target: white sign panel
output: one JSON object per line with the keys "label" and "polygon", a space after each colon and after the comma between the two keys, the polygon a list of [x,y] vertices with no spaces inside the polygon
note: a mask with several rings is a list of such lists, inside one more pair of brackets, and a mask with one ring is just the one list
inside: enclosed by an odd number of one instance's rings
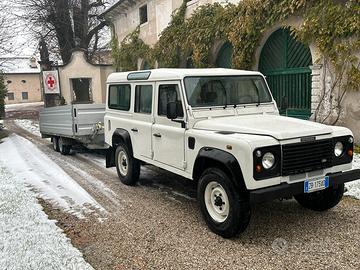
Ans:
{"label": "white sign panel", "polygon": [[47,94],[60,94],[60,91],[58,71],[43,71],[43,77],[44,93]]}

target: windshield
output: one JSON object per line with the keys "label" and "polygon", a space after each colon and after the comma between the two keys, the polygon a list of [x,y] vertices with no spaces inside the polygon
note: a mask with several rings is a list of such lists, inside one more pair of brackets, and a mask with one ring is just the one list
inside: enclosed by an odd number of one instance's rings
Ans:
{"label": "windshield", "polygon": [[184,79],[185,87],[188,103],[193,107],[226,106],[230,105],[251,104],[253,103],[258,104],[272,101],[271,96],[265,83],[261,76],[203,76],[201,77],[187,77]]}

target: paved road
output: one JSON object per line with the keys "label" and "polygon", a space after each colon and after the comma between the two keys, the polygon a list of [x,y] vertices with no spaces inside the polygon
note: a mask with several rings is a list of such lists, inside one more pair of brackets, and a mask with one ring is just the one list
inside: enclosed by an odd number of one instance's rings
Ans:
{"label": "paved road", "polygon": [[46,212],[53,218],[59,220],[58,224],[71,238],[74,245],[82,251],[86,260],[96,269],[319,269],[360,269],[360,201],[346,197],[336,208],[324,213],[318,213],[303,209],[293,200],[280,202],[279,201],[258,205],[252,210],[252,219],[246,232],[237,238],[229,240],[224,239],[210,232],[201,217],[195,198],[195,187],[191,182],[161,170],[148,166],[142,168],[140,184],[135,187],[124,186],[118,180],[114,170],[106,169],[97,163],[92,162],[80,155],[63,156],[53,151],[49,141],[40,138],[17,127],[11,120],[6,123],[10,130],[30,140],[42,151],[63,168],[109,212],[105,220],[101,222],[90,217],[84,220],[80,220],[57,209],[53,209],[47,202],[43,202]]}

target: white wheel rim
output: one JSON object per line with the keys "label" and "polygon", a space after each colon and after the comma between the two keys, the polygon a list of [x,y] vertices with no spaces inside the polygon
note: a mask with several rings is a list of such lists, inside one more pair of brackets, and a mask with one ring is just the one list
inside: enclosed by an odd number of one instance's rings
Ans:
{"label": "white wheel rim", "polygon": [[225,221],[227,218],[229,214],[229,200],[227,194],[225,190],[218,182],[214,181],[208,183],[205,189],[204,197],[205,201],[206,208],[209,214],[213,220],[220,223]]}
{"label": "white wheel rim", "polygon": [[56,150],[57,150],[56,138],[53,138],[53,149]]}
{"label": "white wheel rim", "polygon": [[121,174],[121,175],[126,176],[128,172],[128,159],[126,153],[124,151],[120,151],[119,153],[118,160],[118,167]]}

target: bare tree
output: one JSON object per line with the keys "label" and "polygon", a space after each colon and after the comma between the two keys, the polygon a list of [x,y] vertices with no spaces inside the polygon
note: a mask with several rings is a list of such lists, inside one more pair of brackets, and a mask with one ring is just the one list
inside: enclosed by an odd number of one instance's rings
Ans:
{"label": "bare tree", "polygon": [[[8,55],[14,52],[14,49],[12,45],[12,42],[16,33],[16,29],[12,20],[11,19],[11,14],[7,3],[6,1],[4,2],[0,2],[0,56],[7,55]],[[0,59],[0,68],[1,70],[2,63]]]}
{"label": "bare tree", "polygon": [[71,54],[71,50],[77,47],[84,48],[88,53],[90,59],[94,53],[103,48],[105,44],[101,42],[101,36],[107,25],[106,21],[98,16],[102,13],[112,0],[25,0],[21,1],[19,0],[19,4],[24,11],[22,16],[24,20],[28,22],[28,27],[35,35],[39,39],[43,37],[48,46],[50,53],[59,55],[62,61],[66,63],[70,60]]}
{"label": "bare tree", "polygon": [[[10,18],[6,3],[2,2],[0,4],[0,56],[4,55],[9,54],[13,51],[11,44],[12,38],[13,40],[14,35]],[[4,100],[7,92],[5,83],[4,82],[4,76],[2,72],[2,68],[5,61],[5,58],[0,58],[0,119],[4,118],[5,112],[5,104]]]}

